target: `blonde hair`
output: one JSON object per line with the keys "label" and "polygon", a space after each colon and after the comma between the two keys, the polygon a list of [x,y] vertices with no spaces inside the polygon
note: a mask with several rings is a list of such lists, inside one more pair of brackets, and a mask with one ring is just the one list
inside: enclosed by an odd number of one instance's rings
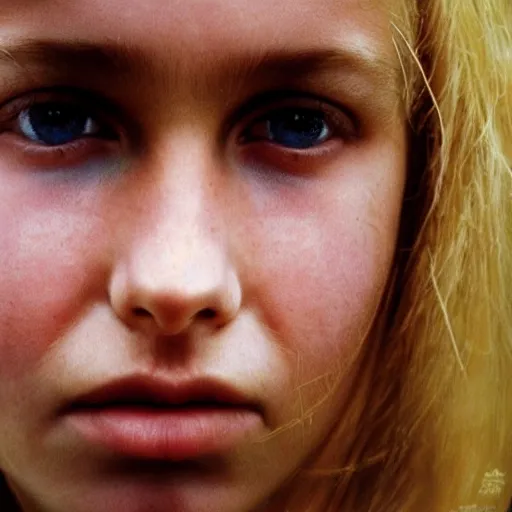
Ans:
{"label": "blonde hair", "polygon": [[[337,432],[353,445],[349,454],[343,454],[343,467],[323,472],[305,472],[306,483],[290,503],[289,511],[334,512],[506,512],[512,493],[512,298],[512,125],[512,1],[502,0],[405,0],[394,14],[393,30],[405,77],[404,100],[411,123],[411,160],[395,274],[390,284],[389,297],[381,312],[387,322],[378,347],[372,342],[360,360],[360,386],[367,378],[366,391],[355,394],[342,422],[350,424]],[[370,361],[371,375],[363,367]]]}
{"label": "blonde hair", "polygon": [[430,504],[427,510],[448,512],[474,506],[505,511],[512,495],[512,303],[509,297],[512,274],[512,5],[509,0],[430,0],[420,4],[416,51],[424,68],[431,95],[423,122],[427,134],[428,154],[424,187],[429,195],[423,224],[415,242],[397,318],[394,342],[402,343],[410,353],[398,420],[404,419],[415,452],[411,474],[417,474],[423,491],[422,501]]}

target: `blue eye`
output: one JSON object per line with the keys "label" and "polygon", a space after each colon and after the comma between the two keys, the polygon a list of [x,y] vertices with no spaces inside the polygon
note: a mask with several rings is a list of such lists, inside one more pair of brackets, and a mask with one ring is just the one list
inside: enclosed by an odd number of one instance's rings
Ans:
{"label": "blue eye", "polygon": [[296,149],[303,149],[315,146],[324,142],[330,135],[330,130],[325,120],[322,112],[315,111],[304,109],[284,109],[272,113],[266,121],[269,139],[277,144]]}
{"label": "blue eye", "polygon": [[33,141],[41,143],[42,145],[53,146],[68,144],[76,140],[87,136],[96,135],[100,132],[100,127],[96,120],[89,115],[83,107],[70,103],[47,102],[34,105],[22,111],[18,116],[19,129],[24,136]]}
{"label": "blue eye", "polygon": [[278,145],[294,149],[305,149],[320,145],[331,137],[332,132],[325,115],[322,111],[304,108],[283,108],[271,112],[254,124],[245,136],[249,140],[268,140]]}

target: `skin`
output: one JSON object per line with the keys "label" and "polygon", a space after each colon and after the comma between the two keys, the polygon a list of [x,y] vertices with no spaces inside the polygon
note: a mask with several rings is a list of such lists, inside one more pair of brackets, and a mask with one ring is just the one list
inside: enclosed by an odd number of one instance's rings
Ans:
{"label": "skin", "polygon": [[[27,512],[176,511],[212,512],[269,511],[278,508],[272,496],[300,466],[315,466],[315,455],[344,414],[344,397],[357,380],[348,362],[355,359],[381,300],[393,261],[406,169],[406,125],[399,101],[397,71],[399,64],[391,38],[389,5],[351,0],[236,0],[149,0],[77,0],[1,1],[0,47],[12,52],[0,62],[0,286],[0,466]],[[263,413],[255,433],[210,459],[157,466],[148,461],[123,466],[115,456],[92,447],[69,428],[58,410],[78,396],[116,378],[135,374],[152,375],[172,381],[209,375],[228,383],[260,406]],[[94,93],[116,109],[105,116],[117,135],[116,141],[89,136],[70,151],[52,149],[26,139],[8,110],[32,91],[60,86],[74,87]],[[332,136],[316,148],[293,150],[263,139],[245,143],[240,137],[257,116],[282,105],[317,107],[321,97],[339,122]],[[14,48],[26,40],[85,43],[127,51],[114,74],[88,72],[85,61],[75,69],[54,64],[51,57],[37,63]],[[282,73],[267,64],[272,55],[342,48],[353,50],[378,65],[343,62],[327,69]],[[275,89],[299,91],[302,96],[281,98],[251,108],[251,98]],[[42,102],[61,97],[52,90],[37,98]],[[252,131],[261,136],[265,128],[260,122]]]}

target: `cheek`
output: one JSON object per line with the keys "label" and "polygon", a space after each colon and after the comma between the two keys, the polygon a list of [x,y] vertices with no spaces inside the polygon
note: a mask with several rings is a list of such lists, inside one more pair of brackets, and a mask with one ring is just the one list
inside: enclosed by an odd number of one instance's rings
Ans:
{"label": "cheek", "polygon": [[78,215],[70,209],[65,213],[53,207],[52,193],[39,188],[37,193],[28,186],[23,192],[5,187],[5,194],[0,195],[0,216],[3,220],[0,236],[0,281],[2,288],[0,299],[0,375],[9,378],[29,371],[76,320],[80,310],[88,306],[85,297],[91,297],[91,288],[97,285],[86,276],[96,275],[101,279],[100,269],[91,251],[95,245],[91,243],[94,223],[78,219],[91,219],[89,215]]}
{"label": "cheek", "polygon": [[295,197],[281,200],[272,215],[253,228],[259,242],[252,261],[252,294],[260,298],[266,325],[293,354],[299,353],[308,360],[307,373],[302,378],[314,378],[326,370],[331,362],[347,361],[348,356],[355,354],[370,328],[385,288],[394,253],[399,209],[399,196],[393,192],[377,211],[374,196],[361,189],[355,189],[344,194],[314,195],[306,203]]}

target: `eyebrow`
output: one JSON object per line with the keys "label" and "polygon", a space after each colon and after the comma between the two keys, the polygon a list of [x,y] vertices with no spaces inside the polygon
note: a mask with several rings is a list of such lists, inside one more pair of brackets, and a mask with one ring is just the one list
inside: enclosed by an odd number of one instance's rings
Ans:
{"label": "eyebrow", "polygon": [[259,58],[259,62],[254,64],[255,72],[260,66],[268,71],[283,74],[302,75],[312,73],[336,71],[340,69],[352,71],[375,79],[381,83],[395,83],[400,76],[400,68],[389,61],[373,53],[357,48],[347,47],[331,49],[309,50],[290,53],[285,52],[274,54],[268,53]]}
{"label": "eyebrow", "polygon": [[28,65],[42,65],[69,69],[82,68],[96,68],[103,71],[112,68],[121,70],[127,68],[130,61],[128,53],[122,47],[116,48],[110,45],[97,45],[81,42],[69,42],[29,40],[0,46],[0,63],[15,65],[22,68]]}
{"label": "eyebrow", "polygon": [[[297,50],[270,50],[257,55],[228,55],[216,73],[220,81],[230,77],[234,80],[256,80],[260,77],[273,78],[292,77],[294,82],[318,74],[324,74],[343,71],[361,76],[372,84],[377,90],[386,89],[397,95],[403,79],[399,64],[368,49],[352,47],[340,47]],[[147,55],[135,48],[114,43],[96,44],[78,41],[29,40],[0,45],[0,67],[4,64],[15,66],[21,70],[29,70],[34,67],[42,67],[61,76],[82,78],[87,75],[89,80],[100,79],[111,81],[115,78],[124,77],[131,72],[150,80],[158,77],[157,67]],[[171,61],[170,76],[171,82],[178,73],[178,64]]]}

